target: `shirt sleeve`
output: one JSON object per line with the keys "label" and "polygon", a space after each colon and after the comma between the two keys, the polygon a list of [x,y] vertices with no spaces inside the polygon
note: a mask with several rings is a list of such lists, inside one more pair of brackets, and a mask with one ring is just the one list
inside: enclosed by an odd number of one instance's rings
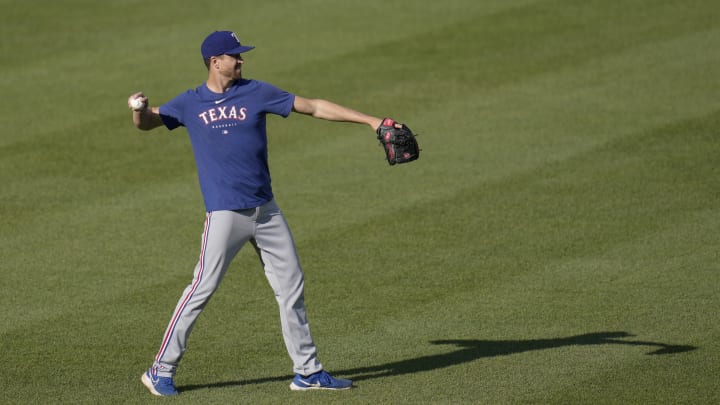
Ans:
{"label": "shirt sleeve", "polygon": [[169,130],[172,130],[180,126],[184,126],[183,114],[186,95],[188,94],[184,93],[179,95],[165,104],[164,104],[159,107],[159,111],[162,121]]}
{"label": "shirt sleeve", "polygon": [[261,89],[262,99],[265,100],[264,107],[265,111],[268,113],[279,115],[283,117],[288,117],[292,111],[293,103],[294,105],[295,95],[284,90],[278,88],[270,84],[261,82]]}

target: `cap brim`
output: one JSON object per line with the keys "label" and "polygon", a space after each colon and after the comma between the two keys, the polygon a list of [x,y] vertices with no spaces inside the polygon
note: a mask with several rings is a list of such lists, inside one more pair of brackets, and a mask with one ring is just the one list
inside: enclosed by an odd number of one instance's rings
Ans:
{"label": "cap brim", "polygon": [[255,48],[254,46],[240,46],[236,48],[231,49],[223,53],[229,55],[243,53],[251,50]]}

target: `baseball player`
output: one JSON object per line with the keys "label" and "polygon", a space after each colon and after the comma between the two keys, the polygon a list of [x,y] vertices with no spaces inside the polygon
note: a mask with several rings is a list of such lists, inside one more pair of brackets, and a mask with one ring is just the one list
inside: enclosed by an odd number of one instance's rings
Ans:
{"label": "baseball player", "polygon": [[188,337],[197,318],[216,290],[232,260],[248,241],[257,252],[279,306],[282,331],[287,350],[294,366],[294,378],[290,385],[291,390],[325,389],[340,390],[352,388],[352,381],[333,377],[323,369],[309,329],[304,300],[304,276],[288,225],[273,196],[267,158],[266,115],[273,114],[286,117],[293,111],[321,119],[365,124],[374,130],[380,127],[384,120],[323,100],[300,97],[264,82],[242,78],[243,54],[255,47],[241,44],[236,35],[229,31],[216,31],[207,36],[201,46],[201,53],[208,70],[207,81],[158,107],[149,107],[147,97],[141,92],[131,95],[128,101],[134,125],[141,130],[149,130],[162,126],[171,130],[184,125],[191,141],[206,212],[200,255],[191,282],[184,290],[173,312],[153,364],[140,378],[153,395],[166,396],[179,394],[172,380],[185,350]]}

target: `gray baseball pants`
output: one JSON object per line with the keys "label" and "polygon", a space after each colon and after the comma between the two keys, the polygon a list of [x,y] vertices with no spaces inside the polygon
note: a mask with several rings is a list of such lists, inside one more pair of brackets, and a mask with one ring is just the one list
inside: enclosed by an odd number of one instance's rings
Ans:
{"label": "gray baseball pants", "polygon": [[304,301],[304,277],[291,232],[281,211],[273,200],[257,208],[237,211],[216,211],[207,213],[202,240],[200,258],[195,268],[192,282],[185,289],[178,302],[165,333],[161,346],[153,365],[154,371],[165,378],[173,376],[186,348],[187,340],[197,318],[216,290],[231,262],[243,246],[249,241],[255,247],[279,306],[282,331],[287,350],[292,360],[295,373],[306,375],[322,370],[322,366],[317,358],[317,351],[309,330]]}

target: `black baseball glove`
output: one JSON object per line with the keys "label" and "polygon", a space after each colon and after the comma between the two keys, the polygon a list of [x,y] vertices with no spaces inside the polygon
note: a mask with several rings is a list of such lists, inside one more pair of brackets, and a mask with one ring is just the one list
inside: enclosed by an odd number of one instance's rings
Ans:
{"label": "black baseball glove", "polygon": [[419,158],[420,149],[415,136],[411,130],[406,125],[396,122],[390,118],[385,118],[377,130],[377,137],[381,145],[384,149],[388,163],[391,165],[406,163],[413,161]]}

